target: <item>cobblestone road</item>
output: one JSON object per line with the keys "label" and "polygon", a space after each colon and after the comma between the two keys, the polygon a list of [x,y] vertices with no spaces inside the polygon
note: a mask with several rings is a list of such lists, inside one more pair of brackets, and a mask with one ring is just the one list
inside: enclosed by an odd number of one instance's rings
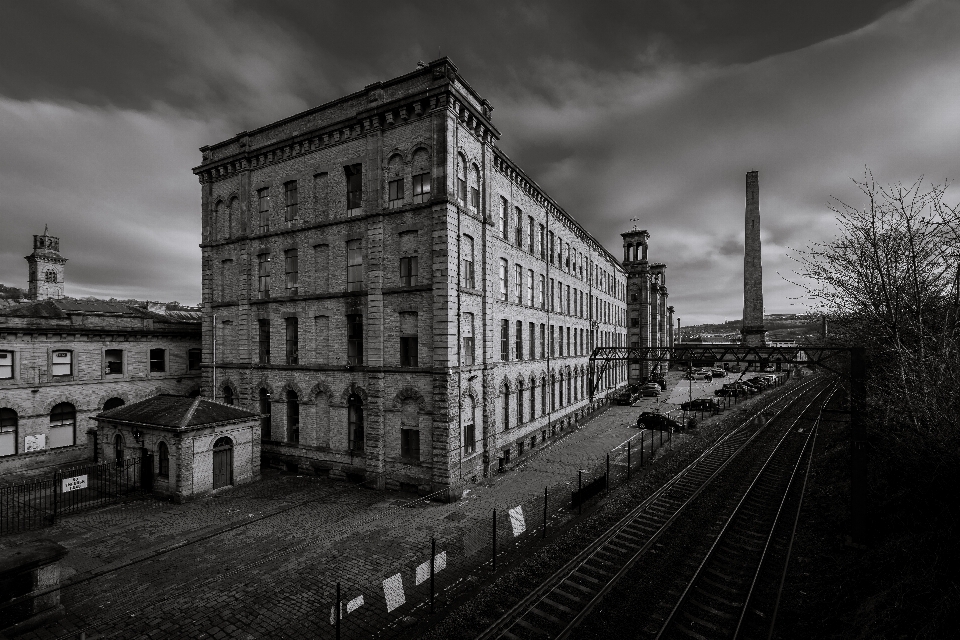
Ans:
{"label": "cobblestone road", "polygon": [[[402,507],[412,496],[379,492],[327,479],[267,472],[262,482],[229,489],[184,505],[150,501],[128,502],[69,517],[54,527],[2,539],[4,546],[32,538],[50,538],[70,549],[63,565],[62,602],[68,615],[54,624],[12,637],[25,639],[76,638],[83,629],[89,638],[329,638],[331,609],[336,581],[355,586],[343,594],[345,602],[365,593],[368,608],[378,596],[368,585],[379,587],[384,578],[429,559],[431,536],[436,536],[439,548],[471,554],[471,536],[476,535],[494,507],[507,508],[543,494],[543,487],[576,483],[577,469],[601,466],[607,453],[631,439],[633,447],[639,446],[636,416],[643,410],[668,410],[691,394],[689,385],[672,374],[671,394],[660,399],[646,398],[632,407],[613,406],[578,430],[531,455],[519,468],[471,487],[462,500],[452,504],[427,503]],[[693,397],[710,394],[723,380],[711,383],[695,382]]]}

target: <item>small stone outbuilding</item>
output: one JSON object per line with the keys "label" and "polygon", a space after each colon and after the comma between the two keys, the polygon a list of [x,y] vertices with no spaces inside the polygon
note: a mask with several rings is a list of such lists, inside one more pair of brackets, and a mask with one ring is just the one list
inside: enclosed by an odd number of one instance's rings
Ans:
{"label": "small stone outbuilding", "polygon": [[243,484],[259,478],[260,454],[260,415],[230,405],[206,399],[163,394],[98,414],[95,418],[98,424],[98,460],[114,460],[135,457],[148,453],[153,465],[153,489],[154,493],[169,495],[178,501],[227,486]]}

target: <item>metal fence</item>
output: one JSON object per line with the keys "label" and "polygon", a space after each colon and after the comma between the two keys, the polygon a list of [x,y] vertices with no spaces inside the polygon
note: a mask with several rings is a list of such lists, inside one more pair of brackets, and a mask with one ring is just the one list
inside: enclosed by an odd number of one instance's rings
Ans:
{"label": "metal fence", "polygon": [[60,516],[115,502],[134,493],[148,492],[152,490],[152,455],[148,453],[140,457],[78,466],[53,472],[51,477],[8,486],[0,488],[0,536],[48,526],[55,523]]}

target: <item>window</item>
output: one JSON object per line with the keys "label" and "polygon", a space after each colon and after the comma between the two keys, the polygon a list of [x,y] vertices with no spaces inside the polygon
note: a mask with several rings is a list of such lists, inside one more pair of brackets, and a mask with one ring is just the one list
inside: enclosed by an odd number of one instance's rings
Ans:
{"label": "window", "polygon": [[540,325],[540,358],[546,358],[546,325],[542,323]]}
{"label": "window", "polygon": [[107,349],[105,352],[105,373],[110,374],[123,374],[123,351],[119,349]]}
{"label": "window", "polygon": [[223,388],[223,402],[228,405],[235,405],[235,396],[234,392],[232,388],[228,386]]}
{"label": "window", "polygon": [[541,415],[547,414],[547,382],[545,378],[541,380]]}
{"label": "window", "polygon": [[523,391],[524,391],[522,386],[518,386],[516,404],[516,420],[518,426],[523,424],[524,420],[524,398]]}
{"label": "window", "polygon": [[529,359],[532,360],[536,358],[536,341],[535,324],[532,322],[528,322],[528,339]]}
{"label": "window", "polygon": [[431,187],[430,175],[427,173],[422,173],[413,176],[413,203],[422,203],[426,202],[430,199]]}
{"label": "window", "polygon": [[462,154],[458,154],[457,183],[457,196],[461,203],[465,205],[467,197],[466,168],[466,158]]}
{"label": "window", "polygon": [[464,234],[461,248],[462,270],[462,286],[466,288],[475,289],[474,260],[474,239],[470,236]]}
{"label": "window", "polygon": [[508,263],[504,258],[500,260],[499,276],[500,286],[499,299],[502,301],[507,301],[507,277]]}
{"label": "window", "polygon": [[509,322],[506,318],[501,321],[501,361],[509,361]]}
{"label": "window", "polygon": [[8,379],[13,378],[13,361],[14,359],[13,352],[9,351],[0,351],[0,379]]}
{"label": "window", "polygon": [[55,271],[51,270],[47,270],[44,274],[44,281],[47,283],[57,283],[57,275]]}
{"label": "window", "polygon": [[501,202],[499,224],[501,235],[505,240],[509,240],[508,223],[509,216],[508,211],[508,204],[506,199],[502,195],[500,198]]}
{"label": "window", "polygon": [[557,326],[557,333],[558,357],[564,357],[564,328],[561,326]]}
{"label": "window", "polygon": [[545,236],[545,228],[543,224],[540,224],[538,228],[537,244],[537,248],[536,250],[539,255],[541,259],[545,259],[545,244],[544,240]]}
{"label": "window", "polygon": [[529,411],[530,415],[529,417],[531,421],[536,418],[536,404],[535,400],[536,396],[536,388],[535,381],[532,377],[530,380]]}
{"label": "window", "polygon": [[415,312],[400,312],[400,367],[418,367],[418,314]]}
{"label": "window", "polygon": [[296,181],[291,181],[284,184],[285,206],[285,221],[291,221],[297,218],[298,212],[298,189]]}
{"label": "window", "polygon": [[351,314],[346,316],[347,322],[348,354],[348,365],[363,365],[363,317],[359,314]]}
{"label": "window", "polygon": [[523,221],[521,209],[516,208],[515,213],[515,224],[514,239],[516,246],[522,248],[523,244]]}
{"label": "window", "polygon": [[460,329],[463,337],[462,348],[462,366],[474,365],[474,317],[472,313],[464,313],[462,323]]}
{"label": "window", "polygon": [[286,394],[286,410],[287,416],[286,441],[292,443],[299,443],[300,408],[298,396],[296,392],[292,390],[288,390]]}
{"label": "window", "polygon": [[364,421],[362,400],[358,394],[351,394],[348,398],[348,447],[350,451],[359,452],[364,452]]}
{"label": "window", "polygon": [[362,211],[362,164],[355,164],[345,167],[347,206],[347,215],[359,215]]}
{"label": "window", "polygon": [[169,474],[169,451],[167,445],[161,441],[158,445],[157,449],[158,469],[158,477],[164,478],[168,478]]}
{"label": "window", "polygon": [[533,270],[528,270],[527,273],[526,287],[526,291],[527,305],[533,308],[534,304],[534,275]]}
{"label": "window", "polygon": [[388,208],[397,208],[401,207],[403,203],[404,191],[403,178],[393,180],[388,183]]}
{"label": "window", "polygon": [[0,456],[16,455],[18,448],[18,413],[12,409],[4,408],[0,410]]}
{"label": "window", "polygon": [[361,240],[351,240],[346,242],[347,262],[347,291],[359,291],[363,289],[363,255],[362,251]]}
{"label": "window", "polygon": [[551,277],[550,282],[549,307],[550,311],[555,311],[555,280]]}
{"label": "window", "polygon": [[298,364],[298,317],[289,317],[285,319],[285,348],[286,364],[290,365],[294,365]]}
{"label": "window", "polygon": [[107,400],[104,404],[102,411],[105,412],[126,405],[123,399],[116,397],[112,397]]}
{"label": "window", "polygon": [[523,322],[518,320],[515,324],[515,354],[516,360],[520,361],[523,360]]}
{"label": "window", "polygon": [[68,376],[72,375],[72,358],[73,352],[68,350],[56,350],[52,352],[52,358],[51,375],[55,377],[62,376]]}
{"label": "window", "polygon": [[260,364],[269,364],[270,360],[270,323],[269,319],[258,319],[258,360]]}
{"label": "window", "polygon": [[263,253],[257,255],[258,263],[258,289],[260,298],[270,298],[270,257],[269,253]]}
{"label": "window", "polygon": [[166,368],[166,350],[161,348],[149,349],[149,369],[151,373],[165,372]]}
{"label": "window", "polygon": [[420,451],[419,430],[412,428],[404,428],[402,427],[400,431],[401,441],[401,448],[400,453],[401,457],[409,460],[416,461],[420,461]]}
{"label": "window", "polygon": [[284,256],[285,260],[285,288],[289,294],[297,294],[298,290],[299,269],[298,268],[298,250],[294,248],[292,249],[287,249]]}
{"label": "window", "polygon": [[550,325],[549,353],[551,357],[555,355],[555,329],[554,325]]}
{"label": "window", "polygon": [[528,232],[527,234],[528,250],[530,253],[534,253],[535,241],[535,227],[534,220],[532,216],[528,216]]}
{"label": "window", "polygon": [[269,188],[263,188],[258,190],[258,200],[259,228],[260,232],[266,232],[269,228],[269,217],[270,203]]}
{"label": "window", "polygon": [[538,302],[538,307],[545,310],[545,286],[546,288],[545,276],[541,274],[539,277]]}
{"label": "window", "polygon": [[463,427],[463,448],[465,454],[472,454],[476,452],[475,408],[475,403],[472,397],[467,397],[464,402]]}
{"label": "window", "polygon": [[522,295],[523,277],[522,266],[519,264],[515,264],[514,277],[514,299],[517,304],[522,304]]}
{"label": "window", "polygon": [[555,237],[553,232],[548,232],[549,242],[549,260],[550,264],[554,264],[554,257]]}
{"label": "window", "polygon": [[76,411],[74,405],[67,403],[59,403],[52,408],[50,416],[50,423],[48,449],[72,446],[75,444]]}
{"label": "window", "polygon": [[471,207],[475,210],[480,211],[480,192],[479,188],[480,180],[480,175],[479,168],[473,164],[471,190]]}
{"label": "window", "polygon": [[503,408],[503,424],[504,432],[510,428],[510,392],[509,387],[505,386],[502,393],[503,401],[502,400]]}
{"label": "window", "polygon": [[259,389],[259,409],[261,416],[260,420],[261,434],[261,440],[266,441],[270,441],[271,430],[272,409],[269,392],[264,388]]}

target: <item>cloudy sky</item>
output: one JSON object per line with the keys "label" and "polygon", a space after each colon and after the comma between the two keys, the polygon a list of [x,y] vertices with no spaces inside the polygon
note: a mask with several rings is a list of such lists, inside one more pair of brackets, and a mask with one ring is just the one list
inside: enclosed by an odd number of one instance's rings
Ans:
{"label": "cloudy sky", "polygon": [[200,298],[200,187],[190,168],[200,163],[198,148],[415,69],[417,61],[449,56],[475,89],[492,102],[503,149],[617,256],[621,254],[619,233],[636,217],[651,234],[651,259],[667,262],[670,300],[685,324],[741,317],[744,173],[760,170],[766,313],[804,311],[801,292],[787,282],[796,267],[789,251],[834,235],[831,196],[857,201],[853,179],[869,167],[880,182],[955,181],[960,175],[960,4],[954,0],[807,0],[803,2],[684,0],[605,2],[264,2],[0,2],[0,283],[25,287],[30,238],[48,223],[67,259],[67,295],[153,299],[197,303]]}

